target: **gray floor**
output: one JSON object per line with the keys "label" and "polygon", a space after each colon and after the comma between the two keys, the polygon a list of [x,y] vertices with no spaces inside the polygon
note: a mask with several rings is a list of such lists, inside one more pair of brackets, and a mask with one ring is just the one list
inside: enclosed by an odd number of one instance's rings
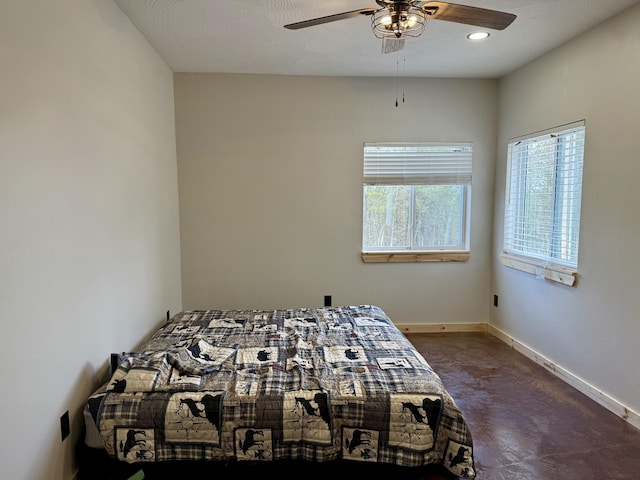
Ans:
{"label": "gray floor", "polygon": [[473,435],[477,480],[623,480],[640,478],[640,431],[490,334],[480,333],[453,333],[449,334],[406,334],[409,339],[423,355],[439,375],[461,410]]}

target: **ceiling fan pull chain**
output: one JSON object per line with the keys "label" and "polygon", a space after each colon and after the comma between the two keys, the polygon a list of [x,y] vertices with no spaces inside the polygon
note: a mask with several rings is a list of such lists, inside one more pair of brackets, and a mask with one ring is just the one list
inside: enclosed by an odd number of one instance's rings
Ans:
{"label": "ceiling fan pull chain", "polygon": [[398,106],[398,97],[399,85],[398,87],[399,81],[399,54],[397,55],[396,64],[396,99],[395,103],[396,109]]}
{"label": "ceiling fan pull chain", "polygon": [[406,56],[403,56],[403,77],[402,96],[402,101],[404,104],[405,100],[405,89],[406,69]]}

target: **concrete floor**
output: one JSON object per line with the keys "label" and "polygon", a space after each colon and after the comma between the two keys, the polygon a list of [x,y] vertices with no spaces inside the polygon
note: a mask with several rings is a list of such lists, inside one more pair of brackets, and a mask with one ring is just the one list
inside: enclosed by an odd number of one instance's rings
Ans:
{"label": "concrete floor", "polygon": [[490,334],[480,333],[450,333],[444,334],[407,334],[408,338],[423,355],[438,374],[463,414],[473,436],[476,480],[623,480],[640,478],[640,431]]}

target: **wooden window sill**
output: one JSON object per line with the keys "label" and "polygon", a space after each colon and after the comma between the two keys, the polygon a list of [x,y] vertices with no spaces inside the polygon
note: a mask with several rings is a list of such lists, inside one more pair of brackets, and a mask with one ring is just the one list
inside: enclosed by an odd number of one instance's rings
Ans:
{"label": "wooden window sill", "polygon": [[362,254],[362,260],[366,263],[399,263],[422,262],[461,262],[468,261],[470,254],[469,252],[381,252],[368,252]]}
{"label": "wooden window sill", "polygon": [[501,256],[503,265],[507,267],[526,272],[543,278],[570,286],[575,286],[577,278],[577,271],[571,268],[552,264],[545,264],[540,261],[525,257],[504,253]]}

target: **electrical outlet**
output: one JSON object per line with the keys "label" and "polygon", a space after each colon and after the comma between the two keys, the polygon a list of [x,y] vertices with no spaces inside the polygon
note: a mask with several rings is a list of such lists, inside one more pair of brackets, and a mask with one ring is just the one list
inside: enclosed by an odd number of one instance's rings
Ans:
{"label": "electrical outlet", "polygon": [[332,299],[331,295],[325,295],[324,298],[324,306],[327,307],[331,306],[332,304]]}
{"label": "electrical outlet", "polygon": [[70,423],[69,412],[67,411],[60,417],[61,437],[62,441],[64,441],[70,433]]}
{"label": "electrical outlet", "polygon": [[498,295],[494,295],[493,298],[493,303],[494,307],[498,307]]}

